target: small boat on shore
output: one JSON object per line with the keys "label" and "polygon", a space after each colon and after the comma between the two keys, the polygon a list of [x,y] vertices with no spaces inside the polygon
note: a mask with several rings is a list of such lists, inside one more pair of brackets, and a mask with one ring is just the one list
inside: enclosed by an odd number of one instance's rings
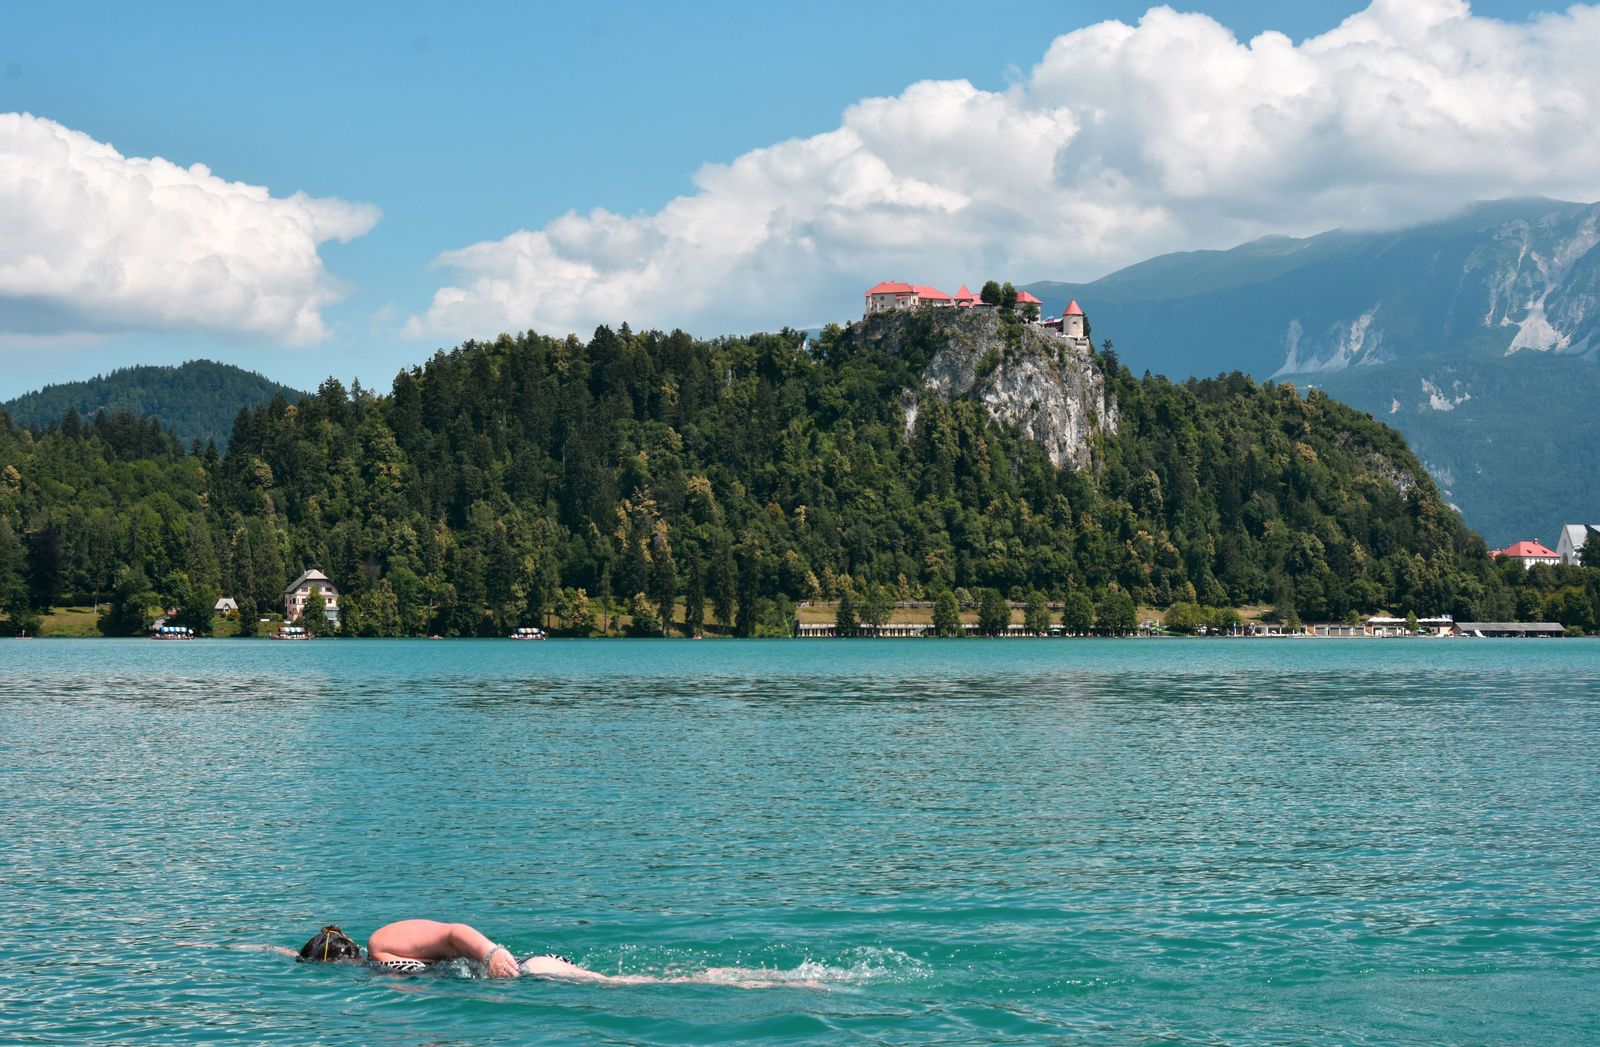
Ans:
{"label": "small boat on shore", "polygon": [[282,625],[268,637],[274,640],[308,640],[314,638],[303,626],[287,625]]}
{"label": "small boat on shore", "polygon": [[163,640],[191,640],[197,638],[192,629],[182,626],[172,626],[162,625],[156,627],[150,634],[150,639]]}
{"label": "small boat on shore", "polygon": [[510,634],[509,638],[515,640],[542,640],[546,638],[546,633],[542,629],[535,627],[519,627]]}

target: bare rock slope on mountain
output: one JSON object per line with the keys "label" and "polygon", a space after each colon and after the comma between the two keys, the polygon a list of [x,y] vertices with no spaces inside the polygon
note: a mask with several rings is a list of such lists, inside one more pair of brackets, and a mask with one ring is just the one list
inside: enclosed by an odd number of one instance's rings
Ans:
{"label": "bare rock slope on mountain", "polygon": [[[863,337],[894,353],[909,339],[930,340],[939,346],[923,371],[922,385],[946,401],[967,396],[981,403],[996,421],[1013,426],[1044,447],[1057,467],[1082,468],[1090,463],[1095,432],[1116,432],[1116,403],[1108,403],[1104,378],[1089,350],[1058,334],[990,310],[943,310],[877,315],[867,321]],[[914,428],[917,415],[915,394],[909,389],[904,399],[907,433]]]}

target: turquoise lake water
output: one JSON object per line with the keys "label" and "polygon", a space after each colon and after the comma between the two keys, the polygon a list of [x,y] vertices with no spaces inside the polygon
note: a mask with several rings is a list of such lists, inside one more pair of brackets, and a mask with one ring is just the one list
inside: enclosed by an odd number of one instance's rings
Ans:
{"label": "turquoise lake water", "polygon": [[[1600,1044],[1600,641],[333,641],[308,642],[0,641],[0,927],[0,1041],[7,1043],[583,1043]],[[401,980],[226,946],[298,945],[329,921],[359,938],[388,920],[417,916],[470,922],[519,953],[553,950],[609,973],[692,974],[714,966],[765,969],[779,987],[677,984],[619,987],[476,979],[468,969]]]}

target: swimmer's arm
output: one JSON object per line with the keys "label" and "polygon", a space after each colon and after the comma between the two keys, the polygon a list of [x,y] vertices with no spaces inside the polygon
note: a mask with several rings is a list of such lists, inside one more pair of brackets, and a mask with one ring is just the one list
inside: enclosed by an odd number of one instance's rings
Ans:
{"label": "swimmer's arm", "polygon": [[239,950],[267,951],[291,958],[298,958],[299,954],[293,949],[275,945],[235,945],[228,948]]}
{"label": "swimmer's arm", "polygon": [[221,945],[214,943],[194,941],[175,942],[176,947],[189,948],[222,948],[235,951],[252,951],[271,952],[291,958],[298,958],[298,954],[295,950],[273,944],[253,943],[245,943]]}
{"label": "swimmer's arm", "polygon": [[469,925],[417,919],[396,922],[380,928],[368,939],[368,951],[371,958],[379,962],[398,959],[413,959],[427,961],[462,958],[482,963],[488,960],[488,972],[491,977],[516,977],[519,972],[515,959],[503,948],[496,950],[495,945],[484,935]]}

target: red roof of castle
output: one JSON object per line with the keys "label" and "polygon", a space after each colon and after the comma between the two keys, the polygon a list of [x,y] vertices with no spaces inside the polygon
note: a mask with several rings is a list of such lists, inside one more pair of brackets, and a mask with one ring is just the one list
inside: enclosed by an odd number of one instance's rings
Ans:
{"label": "red roof of castle", "polygon": [[1042,305],[1042,301],[1027,291],[1018,291],[1016,300],[1018,304],[1029,304]]}
{"label": "red roof of castle", "polygon": [[1070,303],[1062,315],[1083,315],[1083,311],[1074,298]]}
{"label": "red roof of castle", "polygon": [[880,294],[910,294],[915,292],[912,286],[904,283],[884,281],[869,289],[865,294],[869,295]]}
{"label": "red roof of castle", "polygon": [[1491,555],[1496,557],[1503,556],[1518,558],[1554,558],[1559,555],[1535,540],[1518,541],[1502,550],[1495,550]]}
{"label": "red roof of castle", "polygon": [[978,296],[973,294],[963,282],[957,294],[954,297],[957,302],[973,302],[978,300]]}
{"label": "red roof of castle", "polygon": [[951,300],[951,296],[934,287],[923,285],[914,285],[913,289],[920,298],[930,300]]}

